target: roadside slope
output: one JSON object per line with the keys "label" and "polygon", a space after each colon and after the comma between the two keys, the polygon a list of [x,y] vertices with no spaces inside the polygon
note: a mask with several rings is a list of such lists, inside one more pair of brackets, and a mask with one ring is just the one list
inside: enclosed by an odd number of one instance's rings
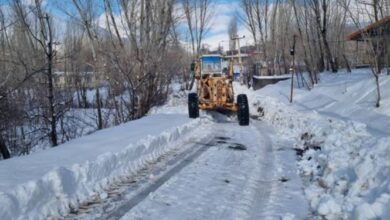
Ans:
{"label": "roadside slope", "polygon": [[156,114],[112,128],[106,129],[84,137],[76,139],[54,148],[26,156],[0,161],[0,216],[5,219],[34,219],[60,216],[70,211],[71,207],[76,207],[85,199],[100,192],[103,187],[123,173],[140,169],[149,161],[153,160],[169,149],[170,143],[177,140],[197,127],[201,123],[201,119],[191,120],[185,115],[181,114]]}
{"label": "roadside slope", "polygon": [[[372,79],[367,71],[349,75],[323,74],[321,83],[311,91],[296,88],[293,105],[288,102],[289,82],[281,82],[257,91],[253,91],[237,85],[238,90],[248,94],[251,105],[251,112],[260,119],[271,123],[275,128],[278,134],[294,142],[294,147],[297,153],[297,162],[300,174],[304,181],[306,197],[309,201],[313,216],[329,219],[390,219],[390,137],[388,131],[389,116],[385,106],[375,110],[372,100],[376,98],[369,83]],[[382,105],[389,106],[390,101],[389,76],[383,75],[381,79],[384,97]],[[347,80],[347,87],[345,83],[343,79]],[[359,109],[359,115],[355,109]]]}
{"label": "roadside slope", "polygon": [[[294,88],[294,104],[290,106],[297,110],[310,112],[315,111],[323,115],[341,119],[342,120],[351,120],[366,124],[367,128],[372,132],[383,133],[390,136],[390,76],[384,75],[380,76],[380,82],[382,99],[380,108],[375,108],[376,94],[376,86],[370,69],[363,69],[361,70],[355,70],[351,73],[341,72],[336,74],[326,73],[321,75],[321,82],[310,91],[304,88],[302,89]],[[290,85],[290,80],[286,80],[275,85],[268,86],[261,90],[258,94],[274,97],[283,103],[289,105]]]}

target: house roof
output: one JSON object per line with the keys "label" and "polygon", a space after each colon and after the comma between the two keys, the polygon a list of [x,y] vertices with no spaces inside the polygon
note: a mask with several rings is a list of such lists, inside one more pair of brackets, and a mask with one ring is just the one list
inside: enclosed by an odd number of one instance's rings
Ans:
{"label": "house roof", "polygon": [[[233,54],[235,55],[226,55],[225,58],[237,58],[240,56],[237,54]],[[247,57],[251,56],[250,55],[246,53],[242,53],[240,54],[242,58]]]}
{"label": "house roof", "polygon": [[362,34],[371,32],[372,31],[379,27],[380,27],[388,23],[390,24],[390,16],[387,16],[382,19],[369,25],[364,28],[354,32],[348,35],[347,38],[348,40],[352,40],[357,41],[362,40]]}

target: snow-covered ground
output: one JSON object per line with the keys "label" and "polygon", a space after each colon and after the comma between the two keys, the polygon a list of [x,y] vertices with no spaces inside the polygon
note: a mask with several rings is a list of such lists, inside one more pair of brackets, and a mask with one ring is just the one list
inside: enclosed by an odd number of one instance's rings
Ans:
{"label": "snow-covered ground", "polygon": [[[390,110],[390,76],[381,76],[383,101],[381,108],[374,108],[375,93],[373,80],[368,70],[361,70],[348,74],[321,74],[321,83],[311,90],[295,89],[294,104],[288,103],[289,80],[254,91],[235,83],[235,94],[246,93],[249,99],[252,117],[250,126],[240,128],[234,116],[229,117],[218,114],[202,112],[199,119],[188,119],[187,113],[186,92],[180,90],[178,85],[165,105],[152,109],[149,115],[144,118],[73,140],[57,147],[26,156],[0,161],[0,219],[23,219],[74,218],[93,219],[108,216],[125,219],[311,219],[390,219]],[[105,213],[99,213],[98,207],[115,200],[124,200],[112,204],[109,209],[101,208]],[[192,150],[203,149],[197,157],[191,157]],[[119,204],[127,204],[125,200],[132,202],[130,208],[123,207]],[[78,212],[83,208],[92,212]],[[117,190],[127,186],[126,190]],[[115,199],[110,197],[116,193]]]}
{"label": "snow-covered ground", "polygon": [[239,86],[236,87],[249,95],[249,99],[252,103],[251,108],[252,112],[273,125],[280,135],[295,141],[295,147],[299,155],[298,166],[305,183],[305,193],[310,205],[313,216],[324,217],[328,219],[390,219],[390,90],[390,76],[383,75],[380,80],[383,100],[381,108],[375,108],[375,85],[370,70],[359,70],[352,73],[326,74],[321,74],[321,83],[310,91],[303,89],[294,89],[294,104],[289,103],[289,93],[290,81],[280,82],[255,92]]}
{"label": "snow-covered ground", "polygon": [[[296,171],[295,154],[292,150],[292,142],[278,137],[272,127],[261,121],[253,120],[250,127],[239,127],[235,117],[230,118],[222,115],[203,113],[200,119],[190,120],[187,115],[186,93],[177,91],[171,96],[166,105],[154,109],[144,118],[73,140],[57,147],[26,156],[0,161],[0,215],[2,219],[30,219],[67,218],[71,212],[70,218],[99,219],[99,212],[79,215],[78,209],[88,207],[89,201],[98,201],[103,204],[112,194],[111,189],[117,189],[123,179],[138,179],[140,175],[147,177],[139,183],[142,189],[162,181],[172,165],[163,165],[158,176],[148,173],[153,165],[174,156],[179,152],[187,152],[196,144],[201,146],[204,140],[213,140],[197,159],[187,164],[155,190],[149,192],[122,218],[153,219],[157,218],[172,219],[202,219],[206,218],[241,219],[301,219],[308,216],[308,205],[304,197],[302,182]],[[145,192],[130,191],[129,195],[123,195],[123,200],[137,198]],[[177,160],[186,162],[186,157]],[[115,206],[110,212],[117,210]]]}
{"label": "snow-covered ground", "polygon": [[[326,115],[337,118],[341,120],[347,120],[349,119],[366,124],[368,129],[374,132],[376,131],[380,133],[390,134],[390,77],[383,74],[380,79],[382,100],[380,109],[375,107],[376,95],[376,88],[374,79],[369,69],[356,70],[352,73],[324,74],[321,75],[321,82],[310,92],[305,89],[296,89],[294,92],[294,106],[297,110],[310,112],[315,111],[322,115]],[[267,87],[261,90],[261,94],[277,98],[286,104],[288,102],[290,82],[289,80]]]}
{"label": "snow-covered ground", "polygon": [[190,120],[184,115],[168,115],[161,114],[150,116],[112,128],[103,130],[81,138],[70,141],[57,147],[26,156],[19,157],[8,160],[0,161],[0,215],[2,219],[39,219],[66,214],[73,207],[77,207],[79,203],[89,197],[103,191],[104,186],[124,173],[134,172],[144,166],[147,162],[155,159],[165,152],[169,150],[170,144],[190,132],[200,124],[201,120]]}
{"label": "snow-covered ground", "polygon": [[[198,159],[168,181],[125,215],[122,219],[304,219],[308,214],[308,207],[302,191],[302,184],[295,168],[295,159],[291,146],[276,136],[272,136],[273,128],[260,121],[252,121],[252,125],[245,127],[239,127],[235,121],[230,120],[212,124],[214,134],[217,138],[215,142],[210,143],[210,148]],[[246,148],[245,150],[234,149],[238,146]]]}

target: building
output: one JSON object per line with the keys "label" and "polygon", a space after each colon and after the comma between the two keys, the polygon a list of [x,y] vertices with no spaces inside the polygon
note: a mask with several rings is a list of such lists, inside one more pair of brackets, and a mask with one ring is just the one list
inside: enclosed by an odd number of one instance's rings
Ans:
{"label": "building", "polygon": [[388,41],[389,41],[390,29],[390,16],[387,16],[377,22],[375,22],[369,25],[364,28],[354,32],[348,35],[347,38],[348,40],[357,41],[364,41],[371,38],[376,38],[380,37],[384,38]]}
{"label": "building", "polygon": [[390,73],[389,67],[390,61],[390,15],[380,20],[352,33],[347,36],[347,40],[356,42],[354,63],[358,66],[360,65],[364,66],[364,64],[369,64],[372,57],[368,52],[372,43],[375,42],[380,45],[384,45],[383,48],[383,52],[384,56],[382,61],[387,68],[388,73]]}

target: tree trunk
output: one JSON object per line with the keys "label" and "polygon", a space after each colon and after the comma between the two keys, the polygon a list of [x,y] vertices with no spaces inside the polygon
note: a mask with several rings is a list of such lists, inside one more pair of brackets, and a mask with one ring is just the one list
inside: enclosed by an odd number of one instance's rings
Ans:
{"label": "tree trunk", "polygon": [[[325,48],[325,52],[327,57],[328,62],[330,65],[332,72],[336,73],[338,70],[333,58],[327,38],[327,26],[324,25],[322,31],[321,31],[323,43]],[[326,19],[326,18],[327,17],[323,18]]]}
{"label": "tree trunk", "polygon": [[327,55],[328,62],[330,65],[330,67],[333,73],[334,73],[338,72],[338,70],[333,58],[331,54],[329,45],[327,40],[323,37],[323,41],[325,46],[325,50]]}
{"label": "tree trunk", "polygon": [[376,85],[377,96],[376,107],[379,108],[380,106],[381,97],[380,90],[379,78],[379,74],[374,74]]}
{"label": "tree trunk", "polygon": [[352,72],[350,64],[345,54],[346,53],[343,53],[343,57],[344,61],[346,64],[347,69],[348,73],[351,73]]}
{"label": "tree trunk", "polygon": [[[290,100],[289,100],[291,104],[293,101],[293,94],[294,80],[294,70],[292,70],[291,73],[291,78],[290,93]],[[294,66],[293,68],[295,68]]]}
{"label": "tree trunk", "polygon": [[7,159],[11,158],[10,152],[9,151],[5,143],[1,137],[0,138],[0,152],[3,158],[3,159]]}
{"label": "tree trunk", "polygon": [[82,107],[85,109],[89,108],[89,104],[87,98],[87,90],[85,86],[81,86],[83,87],[80,89],[82,101]]}
{"label": "tree trunk", "polygon": [[[320,6],[318,1],[314,0],[313,1],[313,7],[312,5],[315,15],[315,16],[317,27],[320,31],[322,42],[324,46],[325,53],[327,60],[327,64],[331,64],[330,65],[332,72],[337,72],[338,70],[333,58],[331,52],[328,40],[327,38],[328,24],[327,19],[328,21],[328,13],[327,15],[328,9],[328,3],[324,0],[322,2],[322,6]],[[321,14],[320,7],[322,7],[322,12]],[[321,15],[322,17],[322,22],[321,19]]]}
{"label": "tree trunk", "polygon": [[49,105],[50,125],[51,128],[50,133],[50,139],[53,147],[57,146],[58,144],[56,128],[56,119],[54,105],[54,97],[53,86],[52,67],[52,60],[53,59],[49,58],[48,71],[48,90],[49,94],[48,95]]}
{"label": "tree trunk", "polygon": [[[320,40],[316,42],[318,42],[318,44],[320,51],[320,55],[318,61],[318,70],[319,72],[323,72],[325,70],[324,57],[324,53],[322,44]],[[320,31],[317,31],[317,35],[319,39],[321,38],[319,32]]]}
{"label": "tree trunk", "polygon": [[82,108],[82,105],[80,97],[79,87],[76,85],[76,92],[77,98],[78,108]]}
{"label": "tree trunk", "polygon": [[96,86],[96,99],[97,109],[98,119],[97,117],[98,121],[98,130],[104,129],[103,128],[103,124],[101,108],[101,100],[100,95],[99,88],[100,87]]}
{"label": "tree trunk", "polygon": [[385,61],[386,65],[387,75],[390,75],[390,57],[389,55],[390,51],[389,52],[390,45],[390,41],[389,43],[388,39],[386,39],[385,44],[386,61],[386,63]]}
{"label": "tree trunk", "polygon": [[49,41],[47,47],[47,57],[48,67],[47,71],[48,83],[48,97],[49,105],[50,129],[50,139],[53,147],[57,146],[58,145],[57,134],[56,128],[57,120],[55,113],[54,93],[53,76],[52,70],[53,66],[53,38],[51,29],[51,25],[49,21],[49,18],[46,14],[45,18],[47,23],[49,34]]}

